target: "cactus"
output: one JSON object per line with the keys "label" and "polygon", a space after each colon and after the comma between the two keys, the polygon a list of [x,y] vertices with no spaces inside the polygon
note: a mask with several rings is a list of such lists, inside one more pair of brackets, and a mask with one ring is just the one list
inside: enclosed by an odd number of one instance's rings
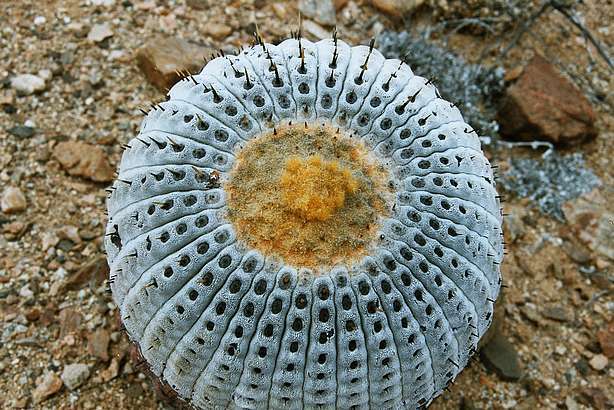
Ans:
{"label": "cactus", "polygon": [[137,136],[125,146],[117,180],[109,190],[106,247],[111,274],[110,287],[126,330],[152,373],[184,404],[197,408],[369,408],[414,408],[430,404],[463,370],[490,324],[501,283],[499,267],[503,257],[502,219],[491,166],[481,151],[479,139],[454,105],[442,99],[433,82],[418,76],[401,60],[384,58],[374,45],[351,47],[335,37],[313,43],[298,36],[272,46],[257,36],[257,44],[234,55],[221,55],[209,61],[199,74],[186,76],[169,90],[167,101],[152,105]]}

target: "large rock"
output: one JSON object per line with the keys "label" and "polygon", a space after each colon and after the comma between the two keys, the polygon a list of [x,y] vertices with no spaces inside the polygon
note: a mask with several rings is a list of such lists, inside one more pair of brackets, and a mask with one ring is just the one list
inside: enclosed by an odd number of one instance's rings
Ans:
{"label": "large rock", "polygon": [[107,182],[113,180],[114,176],[114,171],[108,160],[108,156],[102,148],[98,146],[78,141],[61,142],[54,147],[53,154],[54,158],[59,161],[62,167],[71,175],[84,177],[92,180],[96,182]]}
{"label": "large rock", "polygon": [[137,52],[136,57],[138,67],[143,73],[149,82],[161,90],[164,91],[173,86],[180,78],[179,72],[199,73],[204,64],[204,58],[209,56],[215,51],[210,48],[199,46],[178,38],[157,38],[148,43]]}
{"label": "large rock", "polygon": [[595,137],[597,133],[594,124],[596,117],[591,105],[582,92],[542,56],[537,53],[527,65],[517,80],[508,88],[498,115],[502,135],[511,139],[526,140],[546,140],[559,144],[571,144],[589,138]]}

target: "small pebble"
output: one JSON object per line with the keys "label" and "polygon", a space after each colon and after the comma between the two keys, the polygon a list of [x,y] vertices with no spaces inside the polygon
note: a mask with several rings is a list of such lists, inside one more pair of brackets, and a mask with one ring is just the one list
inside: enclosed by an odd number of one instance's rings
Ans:
{"label": "small pebble", "polygon": [[86,364],[78,363],[66,365],[61,375],[61,378],[65,386],[70,390],[74,390],[80,386],[89,378],[90,374],[89,368]]}
{"label": "small pebble", "polygon": [[589,362],[589,365],[595,370],[600,371],[604,369],[608,366],[608,359],[605,355],[601,354],[597,354],[599,355],[595,355]]}

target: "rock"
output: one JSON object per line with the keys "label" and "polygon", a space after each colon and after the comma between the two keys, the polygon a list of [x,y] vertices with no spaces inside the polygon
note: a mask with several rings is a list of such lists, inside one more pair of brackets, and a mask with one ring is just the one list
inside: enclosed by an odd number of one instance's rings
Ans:
{"label": "rock", "polygon": [[614,221],[614,213],[610,212],[608,206],[608,202],[598,188],[588,193],[569,201],[565,202],[562,207],[563,213],[576,237],[591,250],[600,254],[609,259],[614,259],[614,232],[611,221]]}
{"label": "rock", "polygon": [[581,403],[585,404],[594,408],[598,410],[612,409],[612,404],[609,397],[599,388],[584,387],[580,392],[580,399]]}
{"label": "rock", "polygon": [[371,4],[380,11],[385,13],[393,17],[399,18],[404,16],[412,12],[423,4],[425,0],[371,0]]}
{"label": "rock", "polygon": [[334,0],[335,9],[338,11],[345,7],[348,4],[349,0]]}
{"label": "rock", "polygon": [[601,330],[597,334],[597,339],[599,343],[604,355],[609,359],[614,358],[614,320],[611,320],[607,327]]}
{"label": "rock", "polygon": [[34,404],[38,404],[44,401],[51,396],[56,393],[61,389],[63,384],[61,378],[57,376],[54,372],[47,372],[41,379],[37,380],[37,385],[35,389],[32,394]]}
{"label": "rock", "polygon": [[582,265],[587,264],[593,259],[589,251],[582,245],[577,243],[573,243],[569,241],[564,241],[562,247],[562,248],[569,257],[575,262]]}
{"label": "rock", "polygon": [[222,39],[228,37],[233,31],[232,27],[224,24],[216,23],[207,23],[203,28],[204,33],[207,34],[216,39]]}
{"label": "rock", "polygon": [[107,182],[113,180],[114,176],[114,171],[108,161],[108,156],[103,149],[98,146],[82,142],[74,141],[67,141],[58,143],[53,151],[54,158],[58,160],[63,168],[71,175],[84,177],[92,180],[96,182]]}
{"label": "rock", "polygon": [[577,402],[571,396],[567,396],[565,400],[565,405],[567,409],[568,410],[580,410],[580,408]]}
{"label": "rock", "polygon": [[553,65],[537,53],[527,65],[515,83],[508,88],[498,115],[502,135],[511,139],[528,140],[547,140],[557,144],[572,144],[588,138],[594,138],[597,133],[594,123],[596,119],[595,114],[589,101],[577,87],[562,75]]}
{"label": "rock", "polygon": [[314,36],[314,37],[319,40],[331,37],[330,36],[330,33],[318,24],[310,20],[304,20],[302,24],[304,32],[308,33]]}
{"label": "rock", "polygon": [[73,248],[75,243],[72,240],[68,239],[61,239],[56,246],[57,249],[61,250],[66,253],[67,252],[68,252]]}
{"label": "rock", "polygon": [[90,374],[89,368],[86,364],[78,363],[66,365],[61,375],[61,379],[66,387],[70,390],[75,390],[80,386],[89,378]]}
{"label": "rock", "polygon": [[7,132],[12,135],[19,138],[24,139],[30,138],[34,136],[35,132],[35,128],[23,125],[18,125],[8,129]]}
{"label": "rock", "polygon": [[88,352],[92,355],[100,359],[106,363],[109,359],[108,349],[110,341],[110,335],[108,331],[104,328],[100,328],[93,333],[89,335],[88,340]]}
{"label": "rock", "polygon": [[29,299],[34,296],[34,292],[28,287],[30,286],[26,284],[20,289],[18,294],[19,294],[20,297],[26,300]]}
{"label": "rock", "polygon": [[82,318],[81,314],[73,308],[65,308],[60,311],[59,315],[60,327],[60,339],[61,339],[70,334],[76,333],[79,329],[81,324]]}
{"label": "rock", "polygon": [[329,26],[332,26],[336,24],[336,8],[334,0],[299,0],[299,10],[306,16],[314,20],[318,23]]}
{"label": "rock", "polygon": [[199,10],[204,10],[208,9],[211,5],[211,0],[186,0],[186,5],[194,9]]}
{"label": "rock", "polygon": [[542,315],[547,318],[553,320],[561,322],[569,322],[573,320],[572,314],[562,307],[558,306],[550,307],[543,310]]}
{"label": "rock", "polygon": [[600,371],[605,369],[608,365],[608,359],[605,355],[601,354],[597,354],[590,360],[589,361],[589,365],[595,370]]}
{"label": "rock", "polygon": [[45,80],[33,74],[24,74],[13,77],[11,80],[11,87],[16,90],[18,95],[30,95],[45,90],[46,86]]}
{"label": "rock", "polygon": [[106,383],[107,382],[113,379],[118,376],[119,372],[119,361],[116,357],[111,360],[111,363],[107,369],[101,371],[100,374],[102,381]]}
{"label": "rock", "polygon": [[478,349],[480,349],[484,346],[489,343],[491,339],[503,329],[503,324],[505,320],[505,293],[506,292],[502,291],[496,301],[494,307],[494,311],[492,323],[486,332],[482,337],[478,343]]}
{"label": "rock", "polygon": [[503,381],[518,381],[522,376],[522,372],[516,350],[503,334],[499,332],[493,336],[489,343],[482,348],[480,352],[480,356],[484,364],[491,370],[495,371]]}
{"label": "rock", "polygon": [[169,37],[155,39],[147,44],[137,52],[136,57],[138,67],[143,73],[149,82],[161,90],[164,91],[173,86],[181,77],[176,72],[187,72],[194,73],[199,72],[204,63],[203,59],[213,53],[214,50],[189,43],[182,39]]}
{"label": "rock", "polygon": [[522,206],[515,205],[509,204],[505,210],[508,216],[504,221],[505,230],[504,230],[505,234],[509,236],[510,242],[515,242],[519,239],[523,237],[526,231],[526,227],[523,219],[526,215],[526,207]]}
{"label": "rock", "polygon": [[107,23],[103,23],[101,24],[95,24],[91,29],[87,36],[88,40],[96,43],[101,42],[110,37],[114,35],[110,25]]}
{"label": "rock", "polygon": [[64,285],[65,290],[80,290],[84,285],[89,284],[91,288],[96,288],[109,276],[109,268],[105,257],[100,256],[89,262],[78,270],[75,274],[69,276]]}
{"label": "rock", "polygon": [[584,376],[588,375],[589,370],[588,363],[584,358],[580,358],[575,364],[574,362],[574,367]]}
{"label": "rock", "polygon": [[25,196],[19,188],[15,187],[7,187],[4,191],[0,200],[0,208],[3,212],[8,214],[13,213],[17,213],[21,212],[25,210],[27,204]]}

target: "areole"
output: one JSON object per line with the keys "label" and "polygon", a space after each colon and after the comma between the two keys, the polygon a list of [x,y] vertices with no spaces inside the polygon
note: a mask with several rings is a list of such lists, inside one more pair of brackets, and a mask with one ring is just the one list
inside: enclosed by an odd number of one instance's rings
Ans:
{"label": "areole", "polygon": [[433,83],[416,75],[402,61],[385,58],[371,45],[351,47],[335,37],[313,43],[299,37],[274,45],[262,42],[235,55],[224,55],[210,61],[199,74],[187,76],[169,91],[168,100],[155,106],[143,122],[138,136],[128,144],[108,201],[109,215],[106,240],[113,295],[130,338],[137,344],[152,373],[171,388],[183,402],[197,408],[377,408],[414,408],[427,405],[462,371],[490,324],[501,282],[499,268],[503,255],[500,208],[490,164],[481,151],[479,139],[454,105],[442,99]]}

